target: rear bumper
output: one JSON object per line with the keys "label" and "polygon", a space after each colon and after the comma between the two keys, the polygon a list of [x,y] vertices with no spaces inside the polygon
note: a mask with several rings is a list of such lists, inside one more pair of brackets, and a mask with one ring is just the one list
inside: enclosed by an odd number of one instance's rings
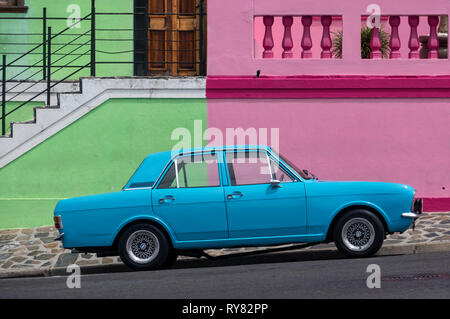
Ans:
{"label": "rear bumper", "polygon": [[54,240],[57,241],[62,241],[62,239],[64,235],[63,231],[61,234],[60,232]]}

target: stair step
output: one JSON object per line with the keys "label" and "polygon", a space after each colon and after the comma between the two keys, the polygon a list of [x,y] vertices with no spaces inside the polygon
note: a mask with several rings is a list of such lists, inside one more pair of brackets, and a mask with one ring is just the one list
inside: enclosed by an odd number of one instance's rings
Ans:
{"label": "stair step", "polygon": [[[38,111],[41,115],[43,113],[41,112],[47,113],[48,111],[55,112],[55,110],[60,110],[60,107],[55,105],[51,105],[53,106],[44,106],[34,107],[34,118],[26,121],[18,122],[12,122],[10,123],[11,129],[9,134],[4,135],[0,136],[0,138],[10,138],[14,137],[12,133],[13,131],[13,127],[17,128],[19,124],[27,124],[25,125],[31,124],[35,124],[37,123],[38,115],[37,117]],[[58,119],[60,118],[60,114],[55,114],[55,116],[50,115],[50,119],[53,117],[53,120]],[[44,115],[47,116],[49,115]],[[49,121],[44,121],[47,122]]]}
{"label": "stair step", "polygon": [[26,122],[24,123],[12,123],[11,128],[11,136],[14,140],[21,141],[26,139],[31,135],[33,135],[37,133],[43,129],[40,126],[35,123],[31,122],[30,123]]}

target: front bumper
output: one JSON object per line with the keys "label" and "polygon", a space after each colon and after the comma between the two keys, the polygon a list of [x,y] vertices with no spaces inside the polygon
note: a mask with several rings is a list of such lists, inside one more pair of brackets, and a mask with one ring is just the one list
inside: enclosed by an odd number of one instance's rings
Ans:
{"label": "front bumper", "polygon": [[407,218],[411,218],[413,221],[413,231],[415,228],[415,222],[420,216],[423,212],[423,199],[415,199],[412,206],[411,212],[406,212],[401,214],[402,217]]}
{"label": "front bumper", "polygon": [[412,212],[404,212],[406,213],[402,213],[401,216],[407,218],[411,218],[416,219],[420,217],[420,215]]}

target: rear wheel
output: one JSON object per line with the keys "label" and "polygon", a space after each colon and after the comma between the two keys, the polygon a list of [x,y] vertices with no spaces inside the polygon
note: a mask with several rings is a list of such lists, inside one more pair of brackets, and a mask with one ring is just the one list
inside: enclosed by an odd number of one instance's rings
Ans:
{"label": "rear wheel", "polygon": [[119,252],[121,260],[129,267],[135,270],[152,270],[161,268],[167,260],[169,253],[169,242],[163,233],[155,226],[147,224],[136,224],[127,228],[121,236],[119,242]]}
{"label": "rear wheel", "polygon": [[381,247],[384,240],[384,234],[385,232],[383,224],[377,216],[371,212],[363,209],[354,209],[356,210],[349,211],[340,217],[335,226],[333,234],[335,244],[341,253],[348,257],[368,257],[376,253]]}

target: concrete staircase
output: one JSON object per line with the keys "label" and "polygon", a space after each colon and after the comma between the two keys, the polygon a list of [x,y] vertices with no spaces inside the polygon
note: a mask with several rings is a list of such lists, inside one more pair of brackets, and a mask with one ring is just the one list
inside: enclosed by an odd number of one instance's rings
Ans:
{"label": "concrete staircase", "polygon": [[[109,99],[118,98],[205,98],[206,79],[202,77],[170,78],[145,78],[131,77],[129,78],[83,78],[78,82],[68,82],[57,85],[51,96],[51,104],[44,107],[34,107],[34,120],[21,123],[12,123],[10,136],[0,136],[0,169],[6,165],[49,138]],[[33,92],[25,92],[19,96],[22,101],[29,99],[23,94],[33,96]],[[45,94],[35,100],[42,102],[45,98]],[[26,89],[25,83],[22,87],[18,86],[15,90]],[[44,83],[36,85],[35,91],[39,92],[39,86]]]}

